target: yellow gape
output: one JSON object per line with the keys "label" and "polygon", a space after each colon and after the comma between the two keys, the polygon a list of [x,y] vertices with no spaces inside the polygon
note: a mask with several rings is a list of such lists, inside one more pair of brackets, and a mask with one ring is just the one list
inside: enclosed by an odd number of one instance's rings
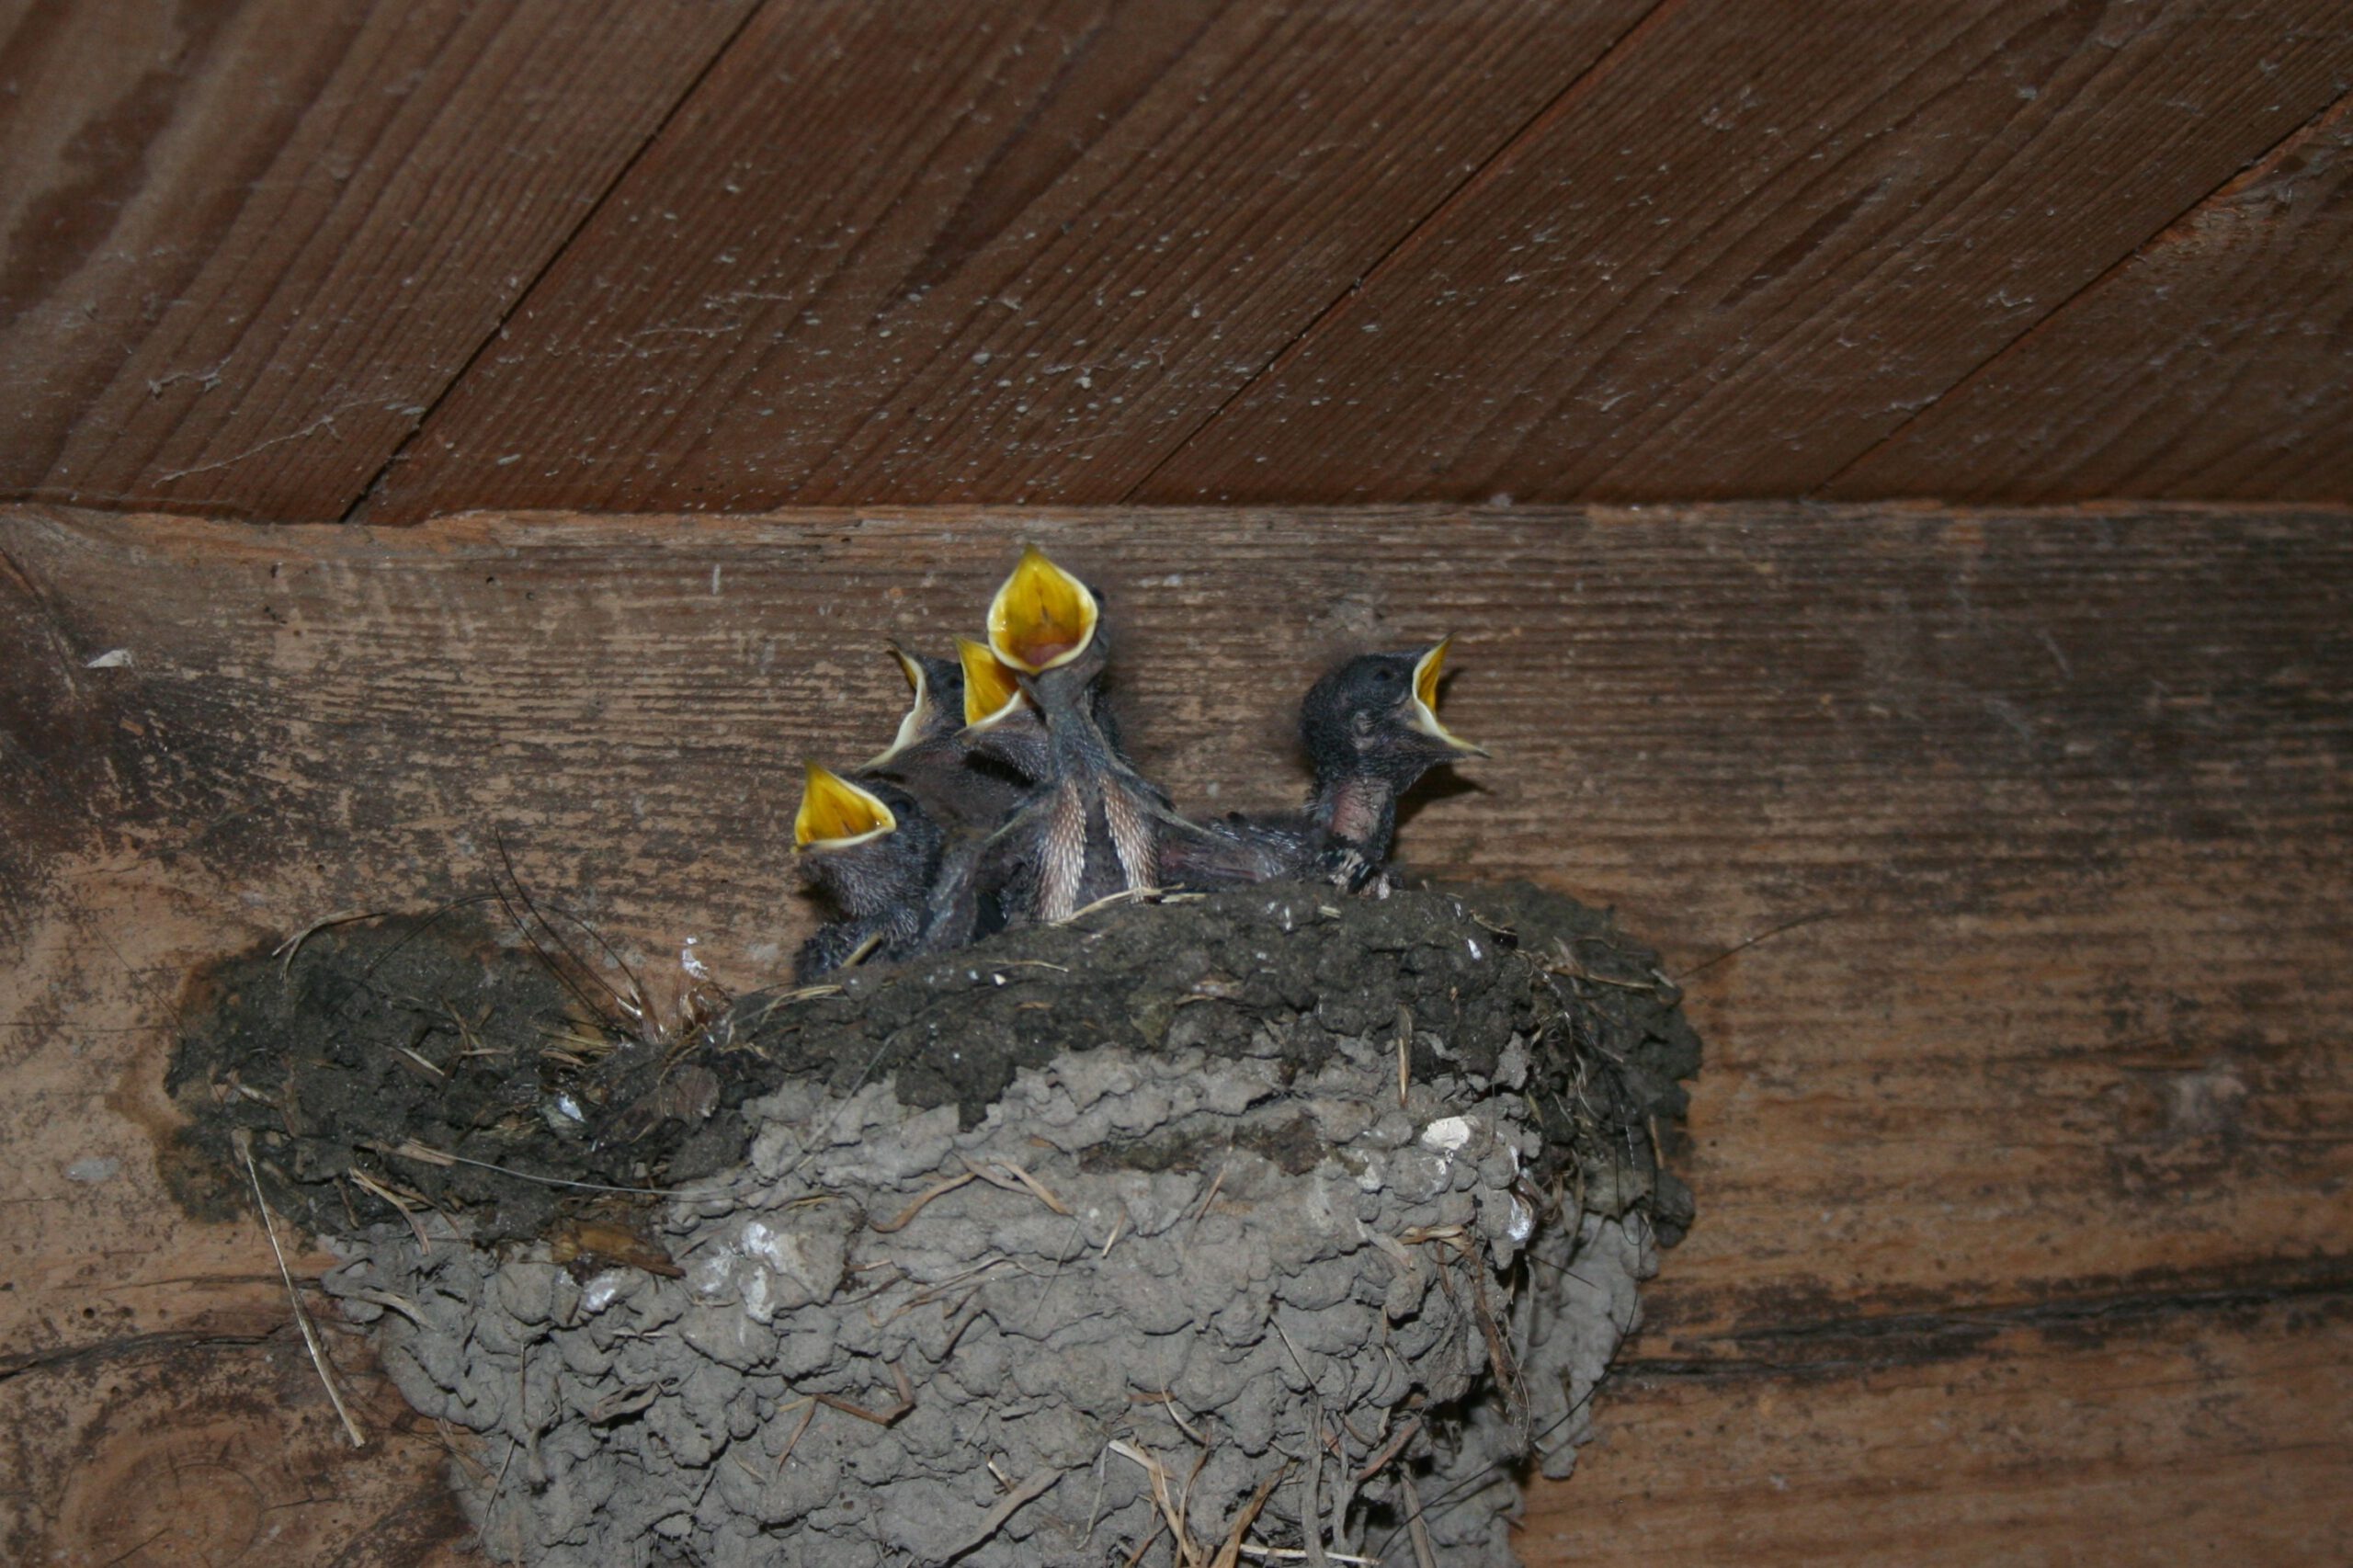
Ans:
{"label": "yellow gape", "polygon": [[892,643],[888,650],[899,665],[909,684],[912,695],[908,710],[902,719],[890,746],[863,765],[868,768],[880,767],[918,741],[932,710],[933,696],[929,689],[928,678],[921,664],[903,649]]}
{"label": "yellow gape", "polygon": [[1438,685],[1445,656],[1452,640],[1449,634],[1426,652],[1416,663],[1414,677],[1414,724],[1419,731],[1466,755],[1483,756],[1490,755],[1485,749],[1454,735],[1438,720]]}
{"label": "yellow gape", "polygon": [[988,615],[989,643],[994,654],[1013,669],[1035,675],[1068,663],[1084,653],[1094,638],[1099,618],[1098,605],[1086,586],[1030,545],[992,601]]}
{"label": "yellow gape", "polygon": [[967,726],[986,727],[1015,710],[1025,700],[1015,673],[986,646],[972,640],[960,637],[956,641],[964,678],[964,719]]}
{"label": "yellow gape", "polygon": [[813,762],[808,762],[803,797],[795,818],[795,846],[837,848],[866,841],[894,830],[898,821],[886,804],[872,793]]}

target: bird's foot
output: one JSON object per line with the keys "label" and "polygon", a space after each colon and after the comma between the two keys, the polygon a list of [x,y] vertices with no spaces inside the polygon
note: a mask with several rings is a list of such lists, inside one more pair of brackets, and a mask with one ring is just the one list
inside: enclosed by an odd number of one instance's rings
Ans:
{"label": "bird's foot", "polygon": [[1375,896],[1386,896],[1386,878],[1380,866],[1358,846],[1345,843],[1336,843],[1326,847],[1318,858],[1317,871],[1320,877],[1353,893],[1370,890],[1377,878],[1383,887]]}

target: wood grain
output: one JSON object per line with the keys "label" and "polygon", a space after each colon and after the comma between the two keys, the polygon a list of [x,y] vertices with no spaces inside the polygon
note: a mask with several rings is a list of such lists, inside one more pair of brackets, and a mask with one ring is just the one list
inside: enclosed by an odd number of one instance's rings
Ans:
{"label": "wood grain", "polygon": [[[1822,483],[2329,103],[2353,83],[2353,17],[2332,0],[2251,8],[2005,0],[1892,11],[1863,0],[1800,6],[1699,0],[1661,7],[1570,95],[1126,500],[1160,503],[1454,499],[1678,500],[1801,494]],[[2301,345],[2297,374],[2325,381],[2325,349]],[[2216,439],[2260,438],[2261,416],[2252,414]],[[2207,400],[2184,392],[2165,412],[2187,422]],[[2258,320],[2271,308],[2234,301],[2227,314]],[[2010,494],[1996,474],[1972,491]]]}
{"label": "wood grain", "polygon": [[1825,493],[1847,498],[1895,494],[2048,500],[2097,496],[2353,498],[2353,98],[2347,98],[1832,480]]}
{"label": "wood grain", "polygon": [[176,6],[105,0],[97,5],[33,6],[0,40],[0,492],[119,506],[216,508],[267,518],[337,517],[464,365],[735,28],[751,0],[434,1],[389,6],[291,0]]}
{"label": "wood grain", "polygon": [[[2202,0],[1979,0],[1926,10],[1706,0],[1517,0],[1391,7],[1250,0],[945,0],[926,7],[719,1],[97,4],[0,9],[0,496],[277,519],[402,522],[484,506],[701,510],[821,503],[1666,499],[1738,495],[2345,497],[2339,130],[2280,145],[2353,84],[2353,21],[2339,0],[2228,8]],[[2276,170],[2176,221],[2268,152]]]}
{"label": "wood grain", "polygon": [[0,1540],[13,1562],[68,1568],[186,1568],[190,1565],[267,1564],[284,1568],[413,1568],[471,1537],[440,1474],[449,1450],[376,1375],[358,1334],[335,1335],[370,1443],[353,1449],[320,1386],[300,1336],[287,1322],[283,1292],[273,1305],[257,1290],[239,1321],[148,1335],[126,1318],[108,1324],[110,1335],[86,1351],[0,1367],[0,1457],[11,1482],[0,1497]]}
{"label": "wood grain", "polygon": [[362,515],[389,523],[477,506],[736,510],[790,503],[1117,499],[1563,89],[1654,0],[1599,0],[1569,8],[1518,0],[1413,7],[1245,0],[1121,6],[1098,0],[916,6],[799,5],[766,8],[402,457]]}
{"label": "wood grain", "polygon": [[[1019,539],[1033,538],[1107,587],[1141,757],[1189,807],[1256,805],[1297,789],[1281,736],[1299,689],[1336,649],[1461,633],[1448,721],[1497,753],[1466,788],[1427,794],[1404,828],[1408,858],[1479,875],[1522,874],[1618,908],[1685,983],[1710,1054],[1688,1131],[1701,1219],[1649,1297],[1643,1359],[1688,1438],[1660,1439],[1587,1511],[1617,1453],[1599,1449],[1565,1490],[1579,1562],[1659,1539],[1704,1555],[1773,1539],[1813,1561],[1887,1561],[1883,1540],[1836,1540],[1831,1506],[1706,1521],[1649,1466],[1699,1467],[1730,1429],[1746,1478],[1779,1433],[1869,1479],[1859,1444],[1913,1444],[1904,1511],[1929,1550],[2052,1561],[2066,1510],[2100,1522],[2114,1559],[2164,1560],[2220,1519],[2219,1490],[2177,1486],[2203,1426],[2140,1460],[2131,1441],[2028,1494],[2038,1443],[2058,1461],[2101,1440],[2083,1401],[2183,1358],[2230,1368],[2215,1408],[2250,1412],[2222,1475],[2328,1459],[2299,1433],[2346,1430],[2343,1335],[2247,1324],[2232,1301],[2335,1300],[2352,1279],[2353,1062],[2347,846],[2353,842],[2353,518],[2333,510],[1976,512],[1784,506],[1585,511],[814,513],[724,520],[472,517],[411,530],[275,528],[38,508],[0,514],[0,838],[14,846],[0,912],[0,1200],[10,1221],[0,1346],[60,1365],[139,1335],[253,1332],[283,1304],[256,1232],[180,1218],[155,1177],[171,1017],[188,967],[352,908],[422,905],[481,885],[501,835],[533,887],[584,911],[649,971],[668,969],[688,935],[732,985],[771,979],[807,922],[781,853],[800,756],[860,756],[885,740],[903,688],[879,644],[971,625]],[[1958,1439],[1916,1418],[1941,1398],[1989,1414]],[[2171,1408],[2155,1376],[2120,1399],[2141,1432]],[[414,1453],[366,1483],[389,1510],[420,1473]],[[1946,1483],[1927,1474],[1961,1441],[2012,1444],[2014,1462],[1956,1456]],[[1950,1361],[1949,1381],[1905,1383],[1904,1365]]]}
{"label": "wood grain", "polygon": [[2343,1295],[2043,1324],[1982,1322],[1943,1357],[1911,1362],[1884,1353],[1774,1376],[1738,1367],[1645,1365],[1639,1354],[1601,1397],[1602,1437],[1568,1483],[1534,1490],[1518,1550],[1530,1565],[1858,1563],[2117,1565],[2241,1562],[2325,1568],[2353,1557],[2353,1510],[2341,1482],[2353,1462],[2353,1306]]}

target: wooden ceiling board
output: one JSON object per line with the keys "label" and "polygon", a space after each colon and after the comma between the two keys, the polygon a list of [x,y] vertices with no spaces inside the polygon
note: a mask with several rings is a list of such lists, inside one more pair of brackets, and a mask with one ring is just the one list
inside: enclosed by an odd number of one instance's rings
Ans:
{"label": "wooden ceiling board", "polygon": [[98,0],[31,9],[0,41],[0,73],[14,89],[0,104],[0,488],[13,494],[315,521],[342,515],[733,31],[752,0],[427,0],[388,6],[286,0],[178,6]]}
{"label": "wooden ceiling board", "polygon": [[1157,503],[1458,499],[1659,499],[1801,494],[1814,489],[2353,85],[2353,16],[2339,0],[2256,6],[2001,0],[1892,8],[1878,0],[1689,0],[1657,12],[1530,133],[1127,498]]}
{"label": "wooden ceiling board", "polygon": [[1396,6],[1239,0],[1119,7],[1092,0],[922,7],[793,4],[766,9],[385,476],[361,517],[398,523],[463,506],[728,510],[822,501],[1108,500],[1123,494],[1583,72],[1653,0],[1506,1]]}
{"label": "wooden ceiling board", "polygon": [[1836,476],[1823,493],[1847,499],[1894,494],[2050,501],[2104,496],[2353,500],[2353,98],[2345,100]]}
{"label": "wooden ceiling board", "polygon": [[1859,0],[1504,0],[1377,7],[1250,0],[941,0],[924,7],[723,0],[148,5],[99,0],[0,13],[0,494],[284,519],[398,521],[482,506],[704,511],[819,503],[1665,499],[1782,494],[2329,498],[2349,489],[2337,143],[2312,126],[2353,84],[2353,14],[2338,0],[2229,8],[2203,0],[1986,0],[1897,9]]}

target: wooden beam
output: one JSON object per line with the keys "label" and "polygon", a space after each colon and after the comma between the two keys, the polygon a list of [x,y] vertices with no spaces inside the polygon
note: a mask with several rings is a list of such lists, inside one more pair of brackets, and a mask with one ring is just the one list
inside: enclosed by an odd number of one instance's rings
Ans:
{"label": "wooden beam", "polygon": [[2233,1561],[2325,1568],[2353,1556],[2353,1515],[2340,1484],[2353,1459],[2353,1298],[2334,1294],[2177,1311],[2152,1302],[2109,1316],[1977,1322],[1959,1343],[1912,1360],[1918,1345],[1880,1343],[1879,1353],[1795,1370],[1631,1361],[1597,1401],[1602,1436],[1568,1483],[1534,1489],[1518,1550],[1532,1565],[1775,1565],[2063,1563],[2095,1568]]}
{"label": "wooden beam", "polygon": [[283,0],[187,7],[102,0],[95,4],[31,7],[0,40],[10,90],[0,116],[0,494],[315,521],[340,517],[447,387],[734,30],[751,1],[426,0],[390,6]]}
{"label": "wooden beam", "polygon": [[[2283,144],[2353,80],[2353,29],[2333,0],[2250,8],[1987,0],[1923,11],[1688,0],[1494,1],[1448,7],[1032,0],[901,7],[434,0],[396,8],[255,0],[185,12],[104,0],[0,23],[0,69],[25,86],[0,109],[0,496],[277,519],[399,521],[481,506],[703,510],[833,502],[1604,499],[1914,491],[2015,501],[2097,494],[2343,498],[2332,154],[2298,172]],[[2180,225],[2184,213],[2268,153],[2284,172]]]}
{"label": "wooden beam", "polygon": [[[534,889],[580,909],[653,971],[689,936],[731,985],[772,980],[806,923],[784,852],[799,756],[862,756],[887,738],[904,688],[879,645],[971,626],[1019,539],[1035,539],[1108,588],[1122,698],[1143,762],[1194,810],[1274,802],[1298,788],[1283,733],[1302,685],[1336,651],[1461,633],[1447,718],[1497,757],[1408,816],[1404,854],[1472,876],[1526,875],[1620,911],[1684,983],[1709,1051],[1685,1151],[1701,1216],[1647,1300],[1647,1361],[1759,1366],[1797,1386],[1824,1369],[1790,1346],[1924,1336],[1964,1353],[1948,1321],[2062,1332],[2030,1314],[2177,1301],[2196,1323],[2241,1298],[2340,1292],[2353,1259],[2353,1210],[2325,1199],[2353,1178],[2352,894],[2340,869],[2353,838],[2353,532],[2343,511],[2099,508],[2040,513],[1784,507],[1320,512],[839,512],[705,520],[479,516],[411,530],[278,528],[34,508],[0,520],[0,1196],[12,1234],[0,1343],[37,1357],[100,1356],[127,1335],[250,1332],[283,1301],[257,1232],[185,1219],[161,1196],[162,1073],[180,981],[190,966],[352,908],[423,905],[482,886],[502,836]],[[2313,1379],[2291,1424],[2343,1409],[2338,1384]],[[1868,1380],[1821,1419],[1868,1425]]]}

